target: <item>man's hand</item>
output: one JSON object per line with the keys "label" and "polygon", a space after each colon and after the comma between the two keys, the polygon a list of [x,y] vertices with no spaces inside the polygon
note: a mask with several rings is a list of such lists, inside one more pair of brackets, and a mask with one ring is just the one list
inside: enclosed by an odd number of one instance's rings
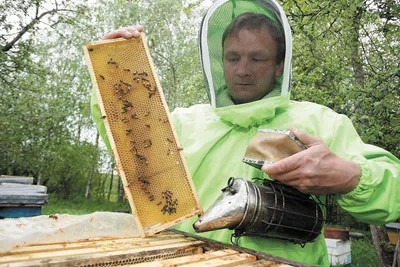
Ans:
{"label": "man's hand", "polygon": [[121,37],[127,39],[136,38],[140,37],[140,33],[143,32],[143,26],[139,25],[135,26],[124,27],[116,30],[115,30],[107,34],[102,37],[103,40],[109,39],[113,39]]}
{"label": "man's hand", "polygon": [[263,165],[262,170],[272,178],[283,183],[296,188],[302,192],[317,195],[324,195],[338,193],[347,193],[351,191],[357,186],[361,173],[360,167],[352,161],[340,158],[331,151],[320,139],[295,128],[289,127],[290,131],[309,148],[291,156],[268,165]]}

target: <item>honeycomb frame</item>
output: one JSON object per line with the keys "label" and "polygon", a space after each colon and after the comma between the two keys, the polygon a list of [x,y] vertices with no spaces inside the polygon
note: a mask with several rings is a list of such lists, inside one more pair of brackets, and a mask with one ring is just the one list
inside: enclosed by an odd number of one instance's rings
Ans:
{"label": "honeycomb frame", "polygon": [[118,172],[121,177],[124,186],[125,192],[142,237],[157,233],[195,215],[203,214],[195,188],[184,158],[183,150],[179,143],[175,130],[170,118],[168,107],[149,52],[144,33],[140,37],[127,40],[123,39],[103,40],[90,43],[83,47],[86,61],[88,66],[93,85],[96,91],[99,107],[116,162]]}

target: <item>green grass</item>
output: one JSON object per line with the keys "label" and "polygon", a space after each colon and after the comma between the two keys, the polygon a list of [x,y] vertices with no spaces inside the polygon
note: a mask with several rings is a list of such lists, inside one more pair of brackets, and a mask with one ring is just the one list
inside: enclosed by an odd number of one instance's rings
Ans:
{"label": "green grass", "polygon": [[371,240],[367,238],[363,238],[365,239],[354,240],[356,239],[351,240],[351,253],[352,261],[351,266],[358,267],[376,266],[380,266],[380,264],[374,247]]}
{"label": "green grass", "polygon": [[42,215],[59,214],[67,214],[76,215],[87,214],[92,213],[98,211],[119,211],[123,210],[126,211],[130,211],[130,207],[128,202],[126,201],[123,203],[104,201],[89,200],[82,197],[75,197],[74,199],[66,200],[59,198],[55,195],[49,195],[48,204],[42,207]]}

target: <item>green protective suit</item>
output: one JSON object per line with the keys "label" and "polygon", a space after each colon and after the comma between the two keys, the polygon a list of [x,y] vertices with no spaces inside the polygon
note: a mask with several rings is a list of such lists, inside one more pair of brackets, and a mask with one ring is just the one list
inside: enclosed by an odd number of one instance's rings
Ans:
{"label": "green protective suit", "polygon": [[[326,107],[312,103],[290,101],[289,89],[291,72],[291,56],[292,50],[290,29],[286,17],[281,8],[275,1],[236,1],[220,0],[215,2],[204,17],[200,32],[200,50],[203,70],[211,105],[196,105],[186,109],[175,109],[172,113],[172,119],[177,131],[202,206],[205,211],[219,196],[229,177],[243,178],[268,177],[265,173],[242,162],[249,140],[256,135],[257,129],[272,129],[285,130],[291,125],[323,140],[334,153],[343,158],[352,160],[360,165],[363,174],[356,188],[348,194],[336,194],[338,204],[359,220],[373,224],[384,224],[400,217],[400,161],[387,151],[374,146],[364,144],[356,132],[349,118],[338,114]],[[285,31],[286,49],[284,74],[275,82],[280,90],[280,95],[273,94],[255,102],[239,105],[226,105],[226,86],[223,78],[221,41],[223,31],[233,18],[247,11],[266,14],[282,25]],[[309,264],[329,266],[328,253],[322,233],[315,242],[306,244],[304,248],[289,242],[271,239],[244,237],[240,239],[239,245],[244,247]],[[218,230],[198,235],[226,243],[230,243],[231,230]],[[92,96],[92,110],[101,135],[110,149],[98,108],[96,98]],[[192,225],[197,218],[192,218],[181,223],[176,228],[187,232],[194,233]],[[325,196],[320,199],[325,202]]]}

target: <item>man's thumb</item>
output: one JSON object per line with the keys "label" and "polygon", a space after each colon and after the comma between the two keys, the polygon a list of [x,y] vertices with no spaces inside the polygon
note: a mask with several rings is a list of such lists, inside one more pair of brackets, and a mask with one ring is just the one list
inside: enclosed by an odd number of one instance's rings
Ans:
{"label": "man's thumb", "polygon": [[288,129],[304,144],[309,147],[321,142],[321,140],[320,139],[309,134],[303,131],[290,126],[289,127]]}

